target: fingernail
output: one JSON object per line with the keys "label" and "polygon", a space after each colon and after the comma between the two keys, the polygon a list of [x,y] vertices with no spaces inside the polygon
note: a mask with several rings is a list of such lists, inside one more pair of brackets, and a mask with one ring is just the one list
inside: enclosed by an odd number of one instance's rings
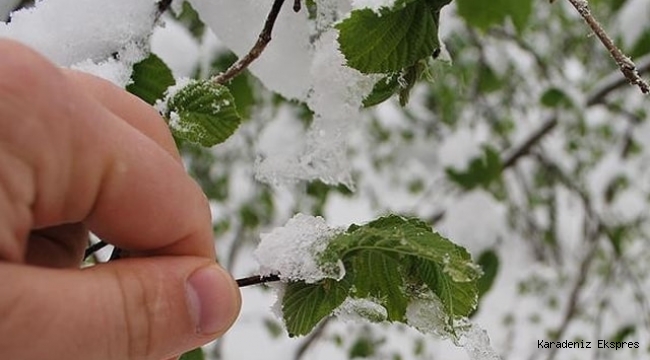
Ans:
{"label": "fingernail", "polygon": [[216,265],[212,265],[197,270],[191,274],[187,281],[186,291],[191,315],[195,324],[197,333],[207,335],[224,332],[234,321],[239,308],[239,290],[235,287],[234,282],[230,276],[223,270]]}

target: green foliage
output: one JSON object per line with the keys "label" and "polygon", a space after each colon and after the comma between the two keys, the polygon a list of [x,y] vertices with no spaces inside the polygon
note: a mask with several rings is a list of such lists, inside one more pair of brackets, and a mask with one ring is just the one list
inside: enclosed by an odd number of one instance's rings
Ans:
{"label": "green foliage", "polygon": [[483,296],[483,295],[489,291],[493,284],[495,280],[499,270],[499,265],[500,263],[499,258],[494,250],[486,250],[480,254],[477,260],[477,264],[482,268],[483,274],[477,281],[477,286],[479,297]]}
{"label": "green foliage", "polygon": [[475,158],[471,161],[467,170],[461,171],[451,168],[446,169],[447,175],[449,179],[459,185],[466,190],[470,190],[479,187],[488,188],[492,183],[500,178],[502,167],[501,160],[498,152],[489,146],[485,146],[483,154],[479,157]]}
{"label": "green foliage", "polygon": [[488,1],[466,0],[457,0],[456,2],[459,15],[465,19],[468,24],[482,30],[486,30],[494,25],[502,25],[507,18],[511,19],[517,29],[521,32],[526,26],[529,18],[532,12],[533,0],[498,0]]}
{"label": "green foliage", "polygon": [[267,330],[272,338],[277,338],[281,336],[284,332],[284,328],[275,320],[268,318],[264,320],[264,324]]}
{"label": "green foliage", "polygon": [[567,108],[572,106],[572,102],[570,98],[560,89],[554,87],[546,90],[542,95],[540,100],[541,104],[547,107],[554,108],[563,107]]}
{"label": "green foliage", "polygon": [[385,77],[377,82],[373,88],[370,94],[364,99],[363,104],[364,107],[371,107],[379,104],[387,100],[399,91],[400,87],[398,74],[393,74]]}
{"label": "green foliage", "polygon": [[622,327],[611,337],[610,341],[615,342],[621,342],[626,340],[626,338],[630,337],[636,333],[636,327],[632,325],[627,325]]}
{"label": "green foliage", "polygon": [[239,126],[241,121],[235,107],[234,99],[226,87],[210,81],[204,81],[192,80],[184,87],[169,97],[165,114],[173,134],[179,138],[208,147],[221,143],[231,136]]}
{"label": "green foliage", "polygon": [[200,347],[190,351],[182,355],[179,360],[204,360],[205,356],[203,351]]}
{"label": "green foliage", "polygon": [[177,20],[183,24],[190,32],[195,38],[200,39],[203,35],[205,31],[205,24],[201,20],[197,11],[193,8],[189,2],[185,1],[184,0],[180,14],[177,15]]}
{"label": "green foliage", "polygon": [[381,8],[380,15],[369,9],[354,10],[349,17],[336,26],[340,30],[339,39],[340,48],[347,60],[347,65],[365,73],[380,73],[389,74],[401,71],[407,67],[415,65],[417,61],[431,56],[440,46],[438,38],[438,25],[440,9],[451,1],[412,0],[399,2],[392,8]]}
{"label": "green foliage", "polygon": [[289,283],[283,302],[284,320],[291,335],[305,335],[323,318],[327,316],[347,298],[366,299],[381,305],[386,309],[389,321],[406,322],[406,309],[411,301],[426,294],[435,294],[444,306],[445,315],[450,319],[467,316],[476,306],[477,297],[476,280],[481,272],[471,261],[469,253],[463,248],[432,231],[428,225],[420,220],[391,215],[383,217],[362,226],[353,225],[346,232],[335,237],[319,256],[323,268],[337,267],[342,261],[346,271],[345,276],[339,282],[330,278],[314,284],[295,282]]}
{"label": "green foliage", "polygon": [[165,91],[171,86],[175,84],[175,80],[171,71],[163,61],[152,52],[148,57],[133,66],[133,72],[131,77],[132,81],[126,88],[129,92],[137,96],[146,102],[152,105],[158,100],[163,98]]}
{"label": "green foliage", "polygon": [[323,318],[330,315],[347,297],[352,284],[346,279],[339,281],[331,279],[327,279],[315,284],[309,284],[302,282],[293,282],[288,284],[282,302],[282,308],[284,316],[284,321],[290,336],[304,335],[310,332],[317,324]]}
{"label": "green foliage", "polygon": [[376,339],[371,336],[371,334],[366,333],[362,333],[352,344],[349,350],[349,359],[361,358],[363,359],[374,358],[378,355],[377,352],[377,348],[382,345],[385,341],[385,339]]}
{"label": "green foliage", "polygon": [[406,67],[399,72],[388,75],[377,82],[369,95],[364,99],[363,106],[368,107],[377,105],[387,100],[395,94],[399,94],[399,101],[402,108],[408,103],[412,89],[421,78],[427,67],[426,61],[420,60],[413,65]]}
{"label": "green foliage", "polygon": [[[249,118],[253,106],[256,100],[253,91],[253,85],[255,80],[248,71],[245,71],[224,85],[229,89],[235,101],[237,111],[243,119]],[[231,52],[227,52],[216,57],[211,65],[210,77],[216,75],[226,70],[233,63],[237,60],[237,56]]]}

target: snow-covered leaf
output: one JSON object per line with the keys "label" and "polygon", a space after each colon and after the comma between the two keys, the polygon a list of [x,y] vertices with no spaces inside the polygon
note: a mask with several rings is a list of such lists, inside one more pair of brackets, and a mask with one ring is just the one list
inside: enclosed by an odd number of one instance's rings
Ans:
{"label": "snow-covered leaf", "polygon": [[[477,299],[476,281],[481,271],[472,261],[466,250],[433,232],[427,224],[419,220],[390,215],[361,226],[352,224],[346,233],[335,235],[325,250],[317,254],[321,266],[326,269],[337,266],[342,262],[345,268],[345,276],[339,281],[329,278],[310,284],[303,281],[290,281],[283,300],[283,316],[289,332],[295,335],[307,334],[324,317],[332,312],[348,298],[370,302],[385,309],[386,319],[390,321],[406,323],[408,305],[417,299],[438,297],[443,305],[440,317],[452,320],[466,316],[476,307]],[[340,312],[349,313],[351,306]]]}
{"label": "snow-covered leaf", "polygon": [[211,147],[224,141],[234,133],[241,123],[240,117],[236,110],[234,99],[226,87],[210,81],[203,81],[194,80],[174,91],[170,91],[166,107],[165,116],[168,120],[173,134],[177,137],[207,147]]}

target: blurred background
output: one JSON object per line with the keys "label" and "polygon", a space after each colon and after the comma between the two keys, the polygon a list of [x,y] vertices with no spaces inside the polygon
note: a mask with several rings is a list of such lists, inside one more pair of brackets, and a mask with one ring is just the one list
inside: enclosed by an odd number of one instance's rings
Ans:
{"label": "blurred background", "polygon": [[[431,62],[404,108],[395,97],[354,117],[347,136],[347,153],[353,182],[347,185],[330,185],[318,180],[267,184],[256,180],[255,167],[267,149],[290,147],[302,140],[315,116],[304,103],[287,99],[268,90],[249,72],[229,84],[245,122],[227,142],[208,150],[179,143],[189,172],[197,179],[211,201],[219,260],[238,278],[256,274],[257,265],[252,255],[261,233],[268,232],[299,212],[323,216],[331,226],[366,222],[389,212],[424,218],[440,233],[468,249],[484,270],[479,308],[471,319],[488,331],[493,346],[504,360],[603,359],[650,359],[650,131],[648,98],[625,81],[607,52],[567,1],[498,0],[489,2],[458,0],[443,9],[439,36],[446,46],[438,60]],[[242,289],[244,305],[239,321],[225,337],[203,349],[208,359],[468,359],[467,354],[449,341],[435,339],[399,325],[352,323],[326,318],[309,337],[290,338],[270,309],[275,300],[274,292],[263,286]],[[163,15],[165,26],[156,28],[151,39],[151,51],[161,57],[177,76],[206,78],[223,70],[237,58],[217,38],[188,3],[176,3],[177,12]],[[621,48],[636,61],[643,78],[650,79],[650,0],[591,0],[592,11]],[[538,349],[538,341],[592,341],[592,349]],[[639,342],[639,349],[597,349],[598,340]],[[31,2],[0,0],[0,20],[6,20],[10,11]]]}

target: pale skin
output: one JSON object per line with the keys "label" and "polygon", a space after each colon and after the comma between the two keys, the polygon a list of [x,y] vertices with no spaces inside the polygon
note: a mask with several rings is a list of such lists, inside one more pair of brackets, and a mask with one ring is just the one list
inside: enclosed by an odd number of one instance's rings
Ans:
{"label": "pale skin", "polygon": [[[162,360],[176,358],[182,353],[221,336],[236,319],[241,303],[239,292],[231,276],[216,264],[210,213],[206,198],[198,186],[185,172],[171,136],[162,118],[150,106],[106,81],[84,74],[60,69],[35,52],[15,42],[0,39],[0,359],[84,359],[107,360],[141,359]],[[110,243],[128,251],[129,258],[80,270],[81,259],[88,242],[88,230]]]}

